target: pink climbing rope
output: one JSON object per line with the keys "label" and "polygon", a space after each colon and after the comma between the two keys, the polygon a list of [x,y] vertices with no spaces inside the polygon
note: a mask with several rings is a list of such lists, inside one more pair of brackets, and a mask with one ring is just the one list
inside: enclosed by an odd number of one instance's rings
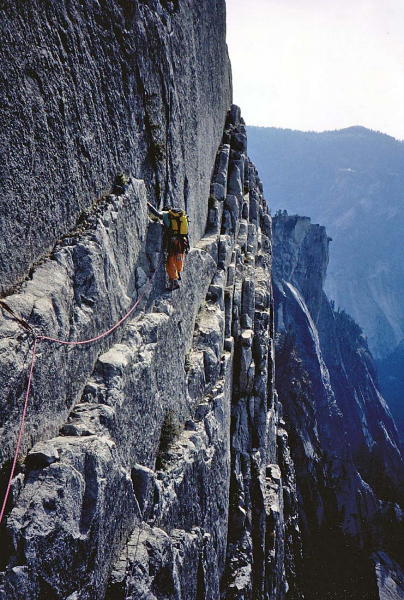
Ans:
{"label": "pink climbing rope", "polygon": [[35,337],[33,348],[28,380],[25,396],[23,410],[20,420],[16,447],[9,479],[0,514],[0,526],[1,524],[6,507],[11,488],[12,482],[17,461],[22,438],[24,429],[25,420],[28,404],[33,374],[33,372],[36,356],[37,339]]}
{"label": "pink climbing rope", "polygon": [[[109,335],[120,326],[123,322],[127,320],[137,307],[147,291],[145,289],[139,296],[136,301],[126,314],[116,323],[109,329],[94,337],[85,340],[75,341],[68,341],[48,336],[39,335],[34,337],[34,341],[27,385],[25,394],[23,410],[20,420],[16,446],[9,479],[0,514],[0,525],[1,525],[10,493],[16,465],[24,431],[26,415],[29,401],[29,397],[32,384],[33,374],[36,357],[37,345],[39,341],[48,341],[66,345],[80,345],[95,342]],[[155,272],[149,281],[152,284],[161,264],[161,260],[157,266]]]}
{"label": "pink climbing rope", "polygon": [[[94,342],[99,340],[105,337],[111,333],[121,325],[132,313],[138,305],[144,294],[139,296],[139,297],[135,303],[131,308],[116,324],[106,331],[94,337],[85,340],[75,341],[67,341],[42,335],[37,337],[38,340],[44,340],[48,341],[55,342],[65,345],[80,345]],[[152,279],[149,281],[153,281],[155,274],[154,274]]]}

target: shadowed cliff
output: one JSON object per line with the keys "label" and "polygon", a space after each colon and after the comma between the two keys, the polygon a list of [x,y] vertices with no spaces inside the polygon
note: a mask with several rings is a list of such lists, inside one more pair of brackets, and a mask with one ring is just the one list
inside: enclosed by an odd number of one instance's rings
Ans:
{"label": "shadowed cliff", "polygon": [[375,384],[375,367],[360,328],[345,311],[335,311],[322,289],[328,261],[328,239],[324,227],[312,225],[309,218],[294,216],[280,216],[273,219],[274,243],[274,272],[277,332],[276,385],[284,411],[296,473],[299,503],[298,508],[302,530],[303,560],[301,564],[301,589],[307,598],[351,598],[367,600],[371,598],[400,597],[380,573],[390,572],[401,588],[402,573],[396,563],[402,560],[400,551],[403,533],[403,512],[404,468],[396,429],[388,409]]}

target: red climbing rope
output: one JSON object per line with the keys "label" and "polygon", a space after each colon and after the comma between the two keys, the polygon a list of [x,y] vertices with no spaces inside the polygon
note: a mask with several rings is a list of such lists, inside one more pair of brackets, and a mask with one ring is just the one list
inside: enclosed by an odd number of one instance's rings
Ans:
{"label": "red climbing rope", "polygon": [[34,337],[34,342],[32,355],[27,386],[25,396],[23,411],[20,419],[19,428],[15,452],[10,475],[0,514],[0,524],[1,524],[10,492],[16,464],[18,457],[19,451],[24,429],[25,420],[28,404],[29,396],[32,380],[33,372],[36,356],[37,339]]}
{"label": "red climbing rope", "polygon": [[[44,340],[48,341],[55,342],[66,345],[80,345],[94,342],[99,340],[105,337],[111,333],[121,325],[132,313],[138,305],[144,294],[144,292],[137,300],[125,316],[123,317],[113,326],[108,330],[92,338],[84,340],[78,341],[67,341],[47,336],[38,336],[36,340]],[[155,273],[153,277],[150,281],[152,282],[154,278]]]}
{"label": "red climbing rope", "polygon": [[[68,341],[41,335],[35,335],[34,340],[31,362],[29,370],[29,375],[25,395],[23,410],[20,420],[16,446],[9,479],[0,514],[0,525],[1,525],[10,493],[16,465],[24,430],[26,416],[33,376],[33,372],[36,359],[37,344],[41,341],[47,341],[54,342],[65,345],[80,345],[95,342],[109,335],[121,325],[125,321],[129,318],[139,304],[147,291],[144,290],[130,309],[122,318],[109,329],[94,337],[85,340],[75,341]],[[152,284],[161,264],[161,260],[157,266],[155,272],[149,281]]]}

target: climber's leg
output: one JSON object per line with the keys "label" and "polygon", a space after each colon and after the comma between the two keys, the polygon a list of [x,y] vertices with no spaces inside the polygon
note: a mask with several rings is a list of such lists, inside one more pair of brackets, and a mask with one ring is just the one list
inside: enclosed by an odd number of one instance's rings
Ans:
{"label": "climber's leg", "polygon": [[181,279],[181,272],[183,271],[184,257],[184,253],[180,253],[176,255],[175,256],[175,262],[178,275],[177,276],[178,279]]}
{"label": "climber's leg", "polygon": [[167,258],[166,265],[166,270],[170,281],[173,281],[178,279],[177,263],[176,257],[177,259],[177,255],[173,254],[169,254]]}
{"label": "climber's leg", "polygon": [[169,284],[166,291],[171,291],[180,287],[179,286],[178,280],[180,277],[177,268],[178,264],[177,263],[177,255],[173,254],[167,256],[166,268],[167,274],[169,278]]}

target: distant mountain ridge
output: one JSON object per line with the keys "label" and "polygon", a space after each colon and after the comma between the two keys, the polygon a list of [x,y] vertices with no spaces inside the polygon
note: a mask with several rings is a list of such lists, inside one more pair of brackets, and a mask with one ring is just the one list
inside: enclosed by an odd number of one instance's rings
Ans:
{"label": "distant mountain ridge", "polygon": [[404,337],[404,266],[400,251],[403,247],[404,223],[404,144],[387,135],[358,126],[354,126],[342,130],[319,133],[256,127],[249,127],[249,150],[262,174],[265,192],[274,209],[281,208],[291,213],[310,215],[313,221],[326,226],[334,241],[330,249],[330,262],[326,285],[327,291],[337,304],[347,310],[365,331],[373,354],[379,358],[384,357],[396,347]]}

